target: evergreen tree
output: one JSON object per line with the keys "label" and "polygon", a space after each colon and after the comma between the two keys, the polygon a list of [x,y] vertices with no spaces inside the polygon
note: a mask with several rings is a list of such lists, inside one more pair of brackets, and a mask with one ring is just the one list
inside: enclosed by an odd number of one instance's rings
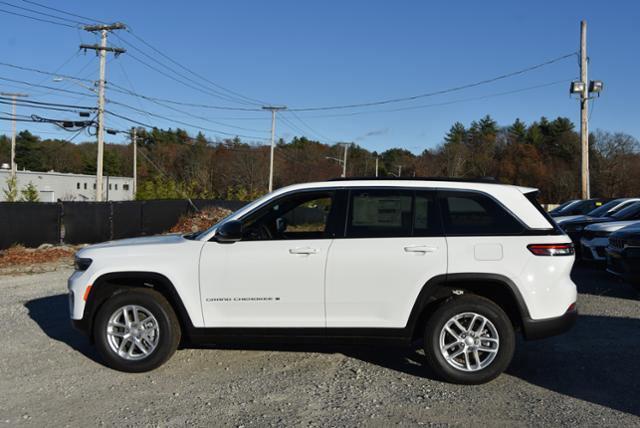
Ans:
{"label": "evergreen tree", "polygon": [[18,193],[17,182],[15,177],[9,177],[6,182],[6,187],[3,191],[5,196],[5,202],[14,202],[18,200]]}
{"label": "evergreen tree", "polygon": [[517,117],[512,125],[508,127],[508,131],[509,137],[512,142],[524,142],[527,132],[527,128],[525,123],[518,118]]}
{"label": "evergreen tree", "polygon": [[39,202],[39,193],[35,185],[31,182],[29,182],[27,186],[23,189],[21,191],[21,200],[27,202]]}

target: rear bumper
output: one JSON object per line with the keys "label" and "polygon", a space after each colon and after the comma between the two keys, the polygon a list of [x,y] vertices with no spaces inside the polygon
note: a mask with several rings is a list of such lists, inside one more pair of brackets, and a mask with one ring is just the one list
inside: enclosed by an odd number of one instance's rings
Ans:
{"label": "rear bumper", "polygon": [[523,320],[523,329],[525,340],[535,340],[562,334],[566,332],[572,328],[576,321],[578,316],[578,310],[574,309],[559,317],[550,318],[538,320],[534,320],[529,318]]}

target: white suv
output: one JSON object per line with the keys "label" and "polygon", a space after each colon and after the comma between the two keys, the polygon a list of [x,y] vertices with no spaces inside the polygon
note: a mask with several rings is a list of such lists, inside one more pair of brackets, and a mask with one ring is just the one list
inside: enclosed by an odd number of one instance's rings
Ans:
{"label": "white suv", "polygon": [[91,337],[108,366],[133,373],[157,368],[171,356],[180,343],[248,342],[252,340],[293,341],[327,340],[354,343],[410,343],[422,338],[429,365],[445,380],[461,383],[483,383],[496,377],[508,367],[514,351],[516,330],[529,340],[566,332],[576,320],[576,288],[569,276],[575,257],[572,242],[535,202],[536,190],[484,181],[359,179],[300,184],[277,190],[248,205],[206,231],[185,236],[175,235],[128,239],[83,248],[76,256],[76,270],[69,280],[71,316],[74,325]]}

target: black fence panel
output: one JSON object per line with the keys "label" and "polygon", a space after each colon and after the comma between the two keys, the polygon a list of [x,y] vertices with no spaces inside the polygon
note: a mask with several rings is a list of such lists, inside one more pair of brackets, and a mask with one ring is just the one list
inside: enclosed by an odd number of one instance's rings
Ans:
{"label": "black fence panel", "polygon": [[111,204],[98,202],[63,202],[63,218],[64,234],[63,238],[64,242],[71,244],[90,243],[94,243],[107,241],[111,239]]}
{"label": "black fence panel", "polygon": [[142,211],[143,201],[124,201],[122,202],[112,202],[112,239],[119,239],[131,237],[135,237],[143,235],[144,230],[142,220]]}
{"label": "black fence panel", "polygon": [[[0,203],[0,249],[7,248],[14,244],[20,244],[30,247],[36,247],[44,243],[56,243],[63,242],[71,244],[104,242],[109,240],[165,233],[184,215],[196,210],[187,200],[151,200],[145,201],[100,202],[23,203]],[[194,200],[192,204],[200,210],[213,205],[235,211],[248,203],[241,201],[211,200]],[[300,213],[304,218],[315,219],[314,213]]]}
{"label": "black fence panel", "polygon": [[175,225],[181,216],[186,214],[192,210],[187,200],[150,200],[143,202],[142,209],[142,216],[143,234],[148,235],[158,234],[166,232]]}
{"label": "black fence panel", "polygon": [[0,249],[4,249],[8,248],[14,244],[21,244],[28,247],[36,247],[44,243],[50,243],[55,244],[60,242],[60,205],[56,203],[5,202],[0,203]]}

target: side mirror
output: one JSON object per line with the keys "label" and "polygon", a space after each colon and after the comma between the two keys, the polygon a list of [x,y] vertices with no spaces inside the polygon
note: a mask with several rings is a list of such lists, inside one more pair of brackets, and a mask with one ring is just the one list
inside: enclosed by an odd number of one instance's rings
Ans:
{"label": "side mirror", "polygon": [[217,229],[214,237],[216,241],[223,243],[231,243],[239,241],[242,239],[242,222],[238,220],[231,220],[224,223]]}

